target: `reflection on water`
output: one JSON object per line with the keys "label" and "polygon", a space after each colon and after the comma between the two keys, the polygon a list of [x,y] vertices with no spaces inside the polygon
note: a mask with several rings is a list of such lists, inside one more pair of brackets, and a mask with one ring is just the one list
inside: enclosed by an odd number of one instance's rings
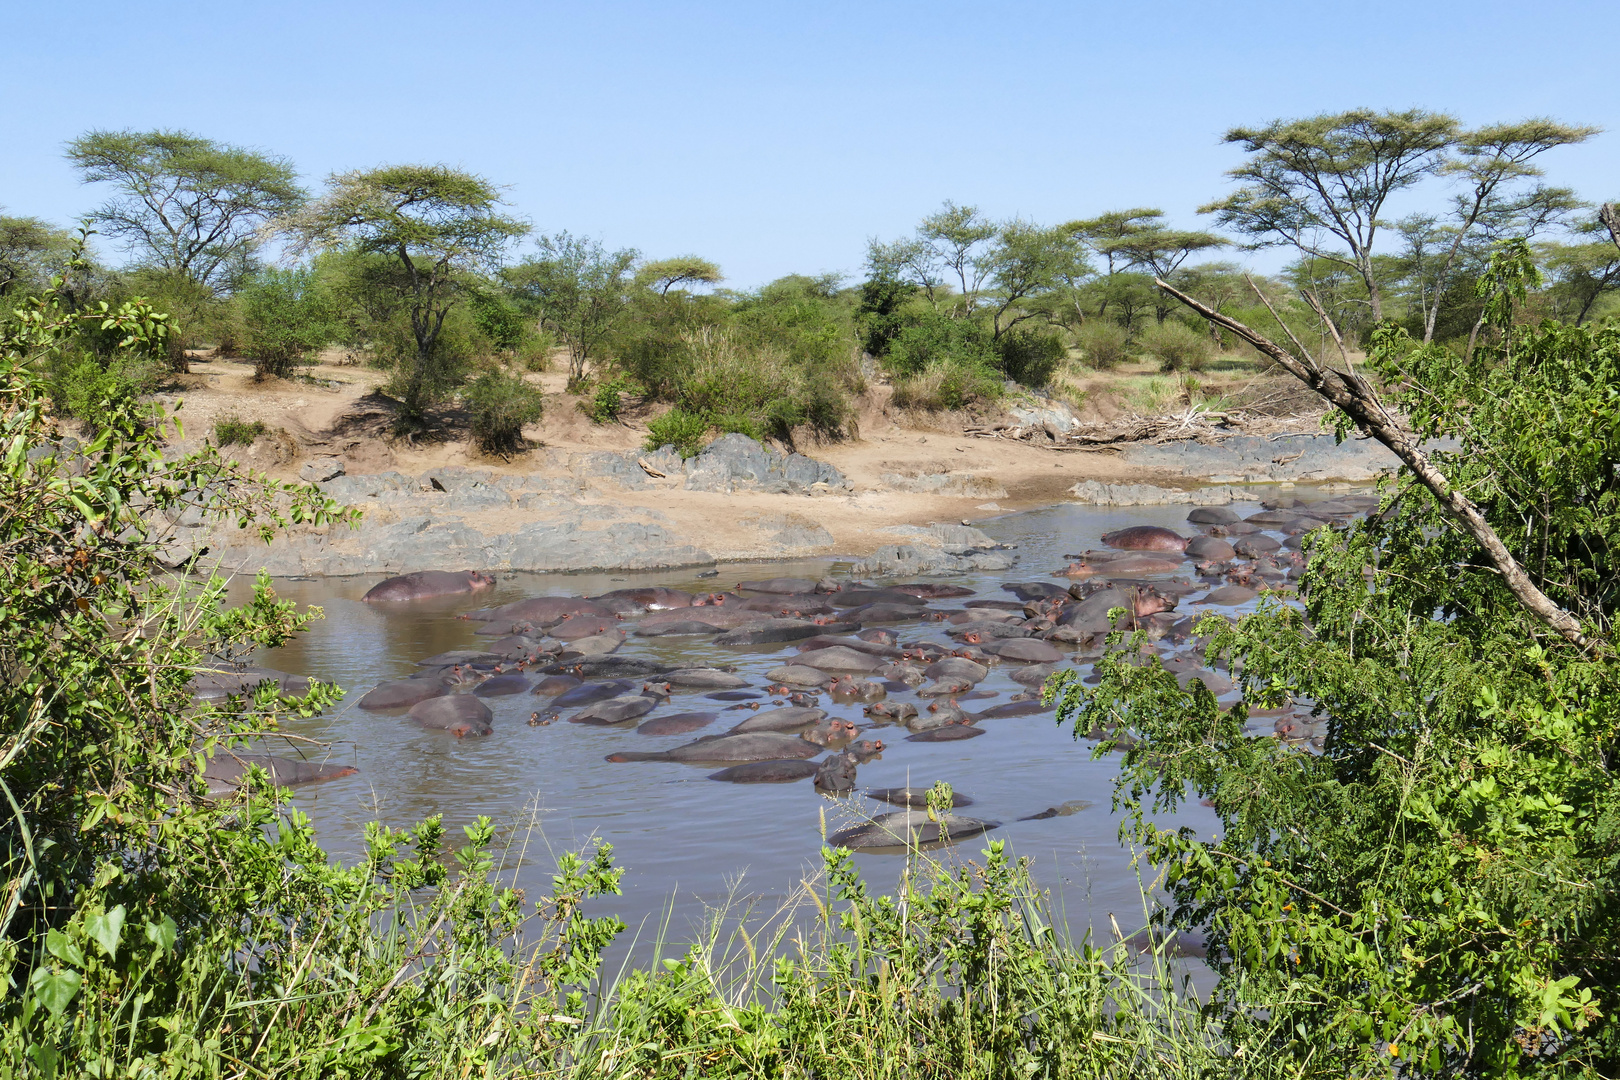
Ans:
{"label": "reflection on water", "polygon": [[[601,839],[613,845],[626,893],[610,906],[633,928],[675,904],[674,937],[692,931],[708,904],[733,896],[735,884],[769,904],[819,869],[822,834],[893,807],[863,799],[836,801],[819,796],[810,783],[735,785],[706,780],[713,768],[669,763],[607,764],[605,755],[623,749],[659,750],[691,740],[692,734],[649,739],[629,729],[524,723],[543,701],[526,694],[486,699],[495,715],[493,736],[461,739],[422,729],[401,714],[362,712],[352,704],[377,682],[409,675],[419,657],[487,643],[459,613],[535,595],[593,594],[638,585],[664,585],[701,592],[772,575],[818,576],[841,569],[833,559],[724,566],[718,579],[699,580],[693,571],[569,575],[515,574],[482,593],[403,605],[367,605],[359,599],[378,577],[277,581],[282,597],[323,607],[326,617],[295,642],[261,658],[265,665],[336,682],[348,691],[345,703],[327,715],[287,725],[294,733],[331,743],[330,759],[359,767],[355,775],[298,790],[296,798],[333,854],[359,851],[362,824],[375,818],[400,828],[439,813],[453,832],[482,814],[526,833],[525,885],[545,889],[556,853]],[[924,787],[943,779],[974,800],[971,815],[1003,823],[991,835],[1033,861],[1035,874],[1076,931],[1113,911],[1127,927],[1141,925],[1137,875],[1117,838],[1118,817],[1109,811],[1115,763],[1091,760],[1092,745],[1057,727],[1049,714],[982,721],[986,736],[955,743],[910,744],[896,727],[880,732],[889,750],[859,770],[860,788]],[[1130,523],[1162,524],[1187,532],[1185,507],[1101,508],[1061,505],[984,522],[984,531],[1017,547],[1021,560],[1011,571],[952,578],[988,597],[1007,599],[1003,581],[1050,580],[1065,554],[1098,546],[1101,534]],[[690,638],[632,638],[621,652],[688,664],[732,664],[757,684],[790,648],[725,649]],[[875,888],[891,887],[900,863],[890,856],[856,856]],[[998,696],[971,706],[984,709],[1020,690],[1001,665],[980,686]],[[714,706],[696,692],[682,693],[653,715]],[[1213,825],[1212,813],[1193,805],[1176,820],[1201,829]],[[1076,812],[1027,821],[1018,820],[1079,799],[1092,805]],[[902,642],[940,636],[937,627],[901,625]],[[829,713],[865,724],[860,707],[824,701]],[[713,731],[749,714],[723,713]],[[965,842],[963,854],[976,858],[982,839]],[[961,603],[934,600],[935,610]]]}

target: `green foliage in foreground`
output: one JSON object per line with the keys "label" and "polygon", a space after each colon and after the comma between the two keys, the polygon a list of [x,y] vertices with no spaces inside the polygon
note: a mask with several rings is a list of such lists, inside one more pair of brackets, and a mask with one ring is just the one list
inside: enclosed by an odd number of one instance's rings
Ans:
{"label": "green foliage in foreground", "polygon": [[317,683],[305,698],[281,697],[273,684],[213,704],[192,698],[197,675],[230,672],[260,649],[282,645],[319,614],[279,601],[263,576],[247,606],[226,609],[224,581],[174,578],[158,562],[171,519],[194,507],[270,535],[281,522],[342,520],[316,489],[246,476],[210,447],[181,460],[164,460],[158,411],[117,395],[100,399],[101,429],[70,462],[30,451],[55,446],[45,372],[92,333],[114,335],[113,357],[158,348],[167,323],[140,304],[115,312],[72,312],[53,289],[0,328],[0,550],[0,1047],[0,1073],[31,1079],[65,1076],[199,1078],[651,1076],[992,1077],[1265,1073],[1263,1058],[1237,1055],[1162,971],[1136,972],[1122,946],[1105,951],[1061,943],[1023,868],[992,843],[982,868],[911,864],[896,896],[871,896],[842,851],[828,851],[825,881],[762,950],[737,926],[748,960],[713,939],[606,986],[601,956],[623,925],[584,906],[619,890],[609,848],[562,857],[545,896],[526,896],[511,880],[524,852],[499,848],[488,820],[465,828],[466,843],[450,852],[437,819],[404,832],[369,826],[364,856],[346,865],[327,858],[303,816],[255,768],[240,792],[209,799],[198,768],[206,758],[274,734],[282,718],[328,708],[341,692]]}
{"label": "green foliage in foreground", "polygon": [[[1587,653],[1556,637],[1518,605],[1470,539],[1407,474],[1384,486],[1384,512],[1345,530],[1321,529],[1310,538],[1303,614],[1273,601],[1232,625],[1213,615],[1202,621],[1211,660],[1231,666],[1253,707],[1303,700],[1328,720],[1325,750],[1318,756],[1244,733],[1244,708],[1223,712],[1200,682],[1184,693],[1158,665],[1137,665],[1126,648],[1104,660],[1095,692],[1060,676],[1061,714],[1083,732],[1096,725],[1135,733],[1119,795],[1132,814],[1125,828],[1165,870],[1175,924],[1208,928],[1219,984],[1215,999],[1240,1039],[1340,1075],[1383,1074],[1394,1061],[1409,1075],[1620,1075],[1620,789],[1612,773],[1620,711],[1620,674],[1609,638],[1620,594],[1620,330],[1513,325],[1513,306],[1531,276],[1522,244],[1498,255],[1485,293],[1493,334],[1469,361],[1388,328],[1377,332],[1372,358],[1394,404],[1422,437],[1456,437],[1460,449],[1432,455],[1453,486],[1466,491],[1543,592],[1580,618],[1599,646]],[[1222,822],[1214,841],[1152,825],[1146,813],[1209,797]],[[1274,1025],[1264,1039],[1249,1028],[1260,1015]]]}

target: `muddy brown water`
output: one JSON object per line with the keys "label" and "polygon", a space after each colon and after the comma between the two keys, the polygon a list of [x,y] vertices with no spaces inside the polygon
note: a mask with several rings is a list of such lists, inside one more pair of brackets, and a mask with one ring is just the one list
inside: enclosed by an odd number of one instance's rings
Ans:
{"label": "muddy brown water", "polygon": [[[986,839],[1003,839],[1015,854],[1031,858],[1034,874],[1072,930],[1106,925],[1112,912],[1129,931],[1143,922],[1139,878],[1118,838],[1119,816],[1110,810],[1118,756],[1093,761],[1093,744],[1056,725],[1052,713],[981,721],[987,735],[961,742],[911,743],[900,726],[861,735],[883,738],[883,757],[860,766],[856,798],[830,800],[809,783],[735,785],[706,779],[717,767],[667,763],[609,763],[603,759],[618,750],[663,750],[730,726],[753,713],[727,712],[702,732],[653,739],[625,728],[526,724],[529,715],[550,701],[527,694],[485,699],[495,715],[492,736],[461,738],[420,728],[400,711],[367,713],[353,704],[376,683],[410,675],[424,656],[488,643],[460,613],[537,595],[588,595],[640,585],[664,585],[700,592],[773,576],[843,576],[848,561],[819,559],[719,566],[719,577],[698,578],[700,568],[636,573],[503,574],[497,587],[476,594],[405,604],[369,605],[359,599],[380,577],[276,580],[281,597],[322,607],[326,616],[295,642],[260,658],[264,665],[336,682],[347,690],[346,700],[325,715],[284,725],[291,732],[330,744],[318,757],[358,767],[354,775],[297,789],[295,803],[311,817],[323,846],[333,854],[357,854],[363,825],[373,819],[405,828],[432,814],[442,815],[452,840],[481,814],[507,827],[517,877],[537,897],[548,890],[556,854],[605,840],[624,869],[624,895],[603,904],[634,928],[654,928],[672,910],[669,933],[677,939],[697,929],[707,907],[745,896],[767,909],[818,872],[823,833],[895,808],[860,796],[864,789],[930,785],[943,779],[974,800],[964,814],[1001,822],[999,829],[960,844],[954,856],[977,859]],[[1003,582],[1049,581],[1068,553],[1099,547],[1102,534],[1130,524],[1161,524],[1191,535],[1186,506],[1105,508],[1062,504],[978,523],[1020,557],[1010,571],[927,579],[974,587],[979,598],[1012,599]],[[687,665],[726,665],[763,688],[765,672],[796,652],[790,645],[727,649],[693,638],[631,636],[619,653]],[[978,687],[996,695],[965,706],[977,712],[1003,702],[1024,688],[1007,678],[1014,665],[1002,664]],[[873,888],[892,888],[902,861],[888,854],[855,856]],[[728,705],[687,690],[646,717]],[[939,623],[894,624],[903,642],[946,639]],[[1215,825],[1213,813],[1193,803],[1172,820],[1204,832]],[[820,706],[865,728],[861,704],[835,705],[823,694]],[[959,607],[965,598],[931,601],[931,609]],[[1242,515],[1259,510],[1259,489],[1254,503],[1232,505]],[[1062,811],[1039,820],[1022,820],[1050,808]],[[923,702],[912,693],[890,698]]]}

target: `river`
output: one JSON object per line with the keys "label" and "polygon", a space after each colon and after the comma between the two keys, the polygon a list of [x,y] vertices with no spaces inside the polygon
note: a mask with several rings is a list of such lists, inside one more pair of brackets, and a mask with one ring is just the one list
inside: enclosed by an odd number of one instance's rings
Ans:
{"label": "river", "polygon": [[[547,890],[556,852],[607,841],[624,873],[624,895],[606,906],[649,935],[670,912],[669,937],[683,940],[698,932],[709,908],[744,896],[767,910],[819,870],[823,832],[893,807],[859,797],[839,801],[819,795],[810,783],[736,785],[706,779],[715,768],[671,763],[607,763],[604,756],[619,750],[665,750],[697,735],[650,738],[627,728],[525,723],[547,701],[527,694],[487,699],[495,715],[492,736],[460,738],[422,729],[402,713],[363,712],[353,704],[377,682],[408,676],[423,656],[487,643],[459,613],[537,595],[588,595],[641,585],[665,585],[701,593],[767,576],[838,576],[847,562],[822,560],[722,565],[719,578],[699,579],[695,569],[638,573],[502,575],[497,587],[474,594],[406,604],[365,604],[359,599],[379,578],[277,579],[280,596],[324,608],[325,617],[294,642],[260,658],[266,666],[337,682],[349,693],[329,714],[286,724],[287,730],[331,745],[325,759],[358,767],[354,775],[297,789],[295,802],[315,822],[322,845],[334,855],[359,851],[362,825],[375,819],[400,828],[439,813],[457,840],[460,828],[482,814],[504,825],[517,878],[536,895]],[[990,835],[1032,861],[1033,872],[1073,931],[1106,924],[1111,912],[1128,931],[1142,925],[1143,895],[1110,806],[1118,757],[1093,760],[1094,744],[1058,727],[1050,713],[982,721],[986,736],[952,743],[907,743],[903,728],[883,728],[884,755],[859,767],[858,790],[949,782],[974,802],[961,813],[1002,823]],[[1186,506],[1109,507],[1062,504],[975,523],[1020,556],[1012,570],[942,579],[974,588],[980,598],[1009,599],[1004,582],[1045,580],[1065,563],[1064,554],[1099,547],[1102,534],[1129,524],[1158,524],[1189,534]],[[696,665],[732,665],[759,687],[792,646],[728,649],[690,638],[630,636],[620,653]],[[902,860],[887,854],[856,856],[872,888],[892,888]],[[1024,689],[1006,676],[1013,665],[998,665],[978,688],[996,695],[963,707],[983,710]],[[725,707],[692,690],[651,714]],[[902,641],[945,640],[941,624],[896,625]],[[1173,820],[1201,831],[1214,827],[1213,813],[1193,803]],[[1092,804],[1077,812],[1036,820],[1019,820],[1075,799]],[[822,708],[863,725],[862,705],[834,705],[823,697]],[[960,844],[955,856],[977,859],[984,837]],[[750,714],[731,712],[705,731],[716,732]],[[1242,515],[1258,510],[1259,490],[1254,503],[1232,505]],[[935,600],[931,609],[958,607],[963,600]]]}

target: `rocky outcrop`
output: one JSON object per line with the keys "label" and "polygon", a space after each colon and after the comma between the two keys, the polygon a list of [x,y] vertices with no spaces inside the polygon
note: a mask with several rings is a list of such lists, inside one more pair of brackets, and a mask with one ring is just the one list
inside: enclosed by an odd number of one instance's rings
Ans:
{"label": "rocky outcrop", "polygon": [[1131,465],[1162,470],[1219,484],[1275,482],[1370,481],[1383,472],[1393,472],[1399,463],[1394,454],[1377,441],[1352,437],[1339,445],[1331,434],[1303,434],[1274,437],[1234,436],[1207,443],[1190,440],[1124,446],[1120,459]]}
{"label": "rocky outcrop", "polygon": [[1194,505],[1223,505],[1236,501],[1252,501],[1257,498],[1256,493],[1248,489],[1224,485],[1187,490],[1168,488],[1146,484],[1132,484],[1112,485],[1089,479],[1075,485],[1068,491],[1075,501],[1083,504],[1116,506],[1185,504]]}
{"label": "rocky outcrop", "polygon": [[[721,492],[750,491],[809,494],[849,490],[853,484],[835,467],[797,453],[783,455],[744,435],[734,433],[725,435],[713,441],[696,456],[683,462],[684,486],[688,490]],[[664,447],[658,452],[666,465],[675,455],[672,447]]]}

